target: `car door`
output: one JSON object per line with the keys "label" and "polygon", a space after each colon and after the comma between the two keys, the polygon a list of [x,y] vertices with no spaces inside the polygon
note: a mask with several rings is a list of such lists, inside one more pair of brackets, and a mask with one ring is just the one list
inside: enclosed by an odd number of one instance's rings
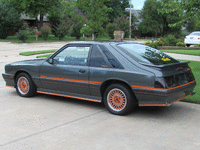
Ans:
{"label": "car door", "polygon": [[88,56],[91,46],[89,45],[82,45],[78,44],[76,45],[68,45],[55,55],[42,64],[40,72],[40,80],[43,88],[45,89],[57,91],[62,91],[69,94],[74,94],[72,93],[80,94],[89,95],[89,83],[88,79],[89,75],[88,58]]}

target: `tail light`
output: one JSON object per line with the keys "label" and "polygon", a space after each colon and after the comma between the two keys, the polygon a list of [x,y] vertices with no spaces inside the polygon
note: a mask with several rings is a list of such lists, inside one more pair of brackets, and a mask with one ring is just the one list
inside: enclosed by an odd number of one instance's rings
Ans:
{"label": "tail light", "polygon": [[167,86],[166,82],[164,78],[156,78],[155,81],[154,87],[157,88],[166,88]]}

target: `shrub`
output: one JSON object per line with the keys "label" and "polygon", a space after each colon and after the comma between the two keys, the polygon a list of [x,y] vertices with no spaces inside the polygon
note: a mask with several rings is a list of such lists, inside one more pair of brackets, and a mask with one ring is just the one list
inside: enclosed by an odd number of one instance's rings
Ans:
{"label": "shrub", "polygon": [[18,31],[18,29],[20,29],[23,24],[23,20],[20,19],[20,13],[18,13],[18,11],[14,8],[10,2],[11,1],[7,1],[3,0],[5,1],[0,0],[0,38],[2,39],[6,39],[8,35],[12,32]]}
{"label": "shrub", "polygon": [[110,38],[111,37],[113,40],[114,38],[114,31],[116,30],[120,30],[117,24],[115,23],[109,23],[106,27],[106,31]]}
{"label": "shrub", "polygon": [[174,35],[169,35],[165,37],[160,39],[164,44],[164,46],[176,46],[176,43],[178,43],[178,41],[175,37]]}
{"label": "shrub", "polygon": [[82,33],[80,34],[83,34],[87,37],[91,37],[92,33],[93,35],[93,30],[87,26],[83,26],[85,27],[82,27],[80,32]]}
{"label": "shrub", "polygon": [[158,47],[157,43],[158,44],[157,42],[149,42],[149,41],[143,44],[151,47],[156,48]]}
{"label": "shrub", "polygon": [[125,35],[124,37],[128,37],[129,35],[129,21],[126,17],[122,16],[114,19],[114,23],[117,24],[117,25],[121,31],[124,31]]}
{"label": "shrub", "polygon": [[164,42],[160,40],[157,40],[153,43],[156,44],[158,46],[164,46]]}
{"label": "shrub", "polygon": [[82,30],[80,29],[84,26],[83,25],[82,23],[78,23],[74,24],[71,30],[71,36],[77,37],[75,38],[78,40],[79,40],[81,36],[82,35],[80,31]]}
{"label": "shrub", "polygon": [[21,42],[25,42],[29,37],[29,32],[26,30],[19,30],[19,31],[16,35],[18,40],[23,41]]}
{"label": "shrub", "polygon": [[32,27],[28,28],[27,29],[31,36],[32,35],[36,35],[36,28]]}
{"label": "shrub", "polygon": [[194,47],[200,47],[200,44],[196,44],[198,45],[194,45]]}
{"label": "shrub", "polygon": [[62,40],[68,33],[70,29],[71,25],[71,23],[67,24],[65,20],[62,20],[58,26],[55,26],[55,30],[54,28],[55,32],[55,33],[59,38],[59,40]]}
{"label": "shrub", "polygon": [[186,45],[186,44],[182,42],[178,42],[176,45],[176,46],[185,47]]}
{"label": "shrub", "polygon": [[51,31],[49,27],[42,27],[41,30],[41,35],[44,40],[47,40],[49,38],[50,32]]}

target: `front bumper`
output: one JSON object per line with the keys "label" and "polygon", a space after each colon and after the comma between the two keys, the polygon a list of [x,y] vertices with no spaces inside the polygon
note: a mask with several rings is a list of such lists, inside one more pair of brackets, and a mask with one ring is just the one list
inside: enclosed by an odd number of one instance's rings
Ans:
{"label": "front bumper", "polygon": [[6,83],[6,86],[16,87],[15,86],[14,76],[10,74],[4,73],[2,75]]}
{"label": "front bumper", "polygon": [[168,106],[175,102],[179,101],[191,95],[192,95],[196,93],[192,92],[197,82],[193,81],[186,84],[172,88],[168,89],[161,89],[157,88],[149,87],[132,86],[132,89],[135,94],[135,95],[138,100],[139,106]]}

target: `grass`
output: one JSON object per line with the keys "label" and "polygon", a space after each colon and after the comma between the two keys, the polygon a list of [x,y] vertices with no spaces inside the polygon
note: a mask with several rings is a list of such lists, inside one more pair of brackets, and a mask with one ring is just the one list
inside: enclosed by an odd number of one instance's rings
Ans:
{"label": "grass", "polygon": [[193,91],[197,93],[196,94],[192,96],[190,96],[183,100],[184,101],[195,103],[198,103],[199,105],[200,101],[200,91],[199,93],[200,89],[200,83],[199,85],[200,81],[200,61],[190,61],[189,65],[192,70],[194,76],[197,84],[195,87]]}
{"label": "grass", "polygon": [[184,54],[193,55],[200,56],[200,50],[159,50],[163,52],[175,53],[180,54]]}
{"label": "grass", "polygon": [[43,54],[48,53],[52,53],[58,50],[56,49],[52,50],[46,50],[36,51],[22,52],[18,54],[21,55],[28,56],[32,55]]}
{"label": "grass", "polygon": [[48,54],[44,55],[36,56],[36,58],[42,58],[51,56],[53,54]]}
{"label": "grass", "polygon": [[[59,38],[54,36],[55,35],[50,35],[48,39],[47,40],[43,40],[43,38],[42,37],[38,37],[38,39],[36,42],[36,37],[35,35],[31,35],[29,39],[25,41],[27,42],[25,43],[34,43],[49,42],[53,42],[68,41],[77,41],[76,37],[65,36],[62,40],[59,40]],[[23,42],[18,40],[16,36],[8,36],[7,39],[0,39],[0,42],[8,42],[19,43],[23,43]],[[107,41],[112,40],[111,38],[107,37],[102,37],[95,39],[98,41]],[[91,38],[85,38],[81,37],[80,40],[83,41],[90,41],[93,39]]]}

